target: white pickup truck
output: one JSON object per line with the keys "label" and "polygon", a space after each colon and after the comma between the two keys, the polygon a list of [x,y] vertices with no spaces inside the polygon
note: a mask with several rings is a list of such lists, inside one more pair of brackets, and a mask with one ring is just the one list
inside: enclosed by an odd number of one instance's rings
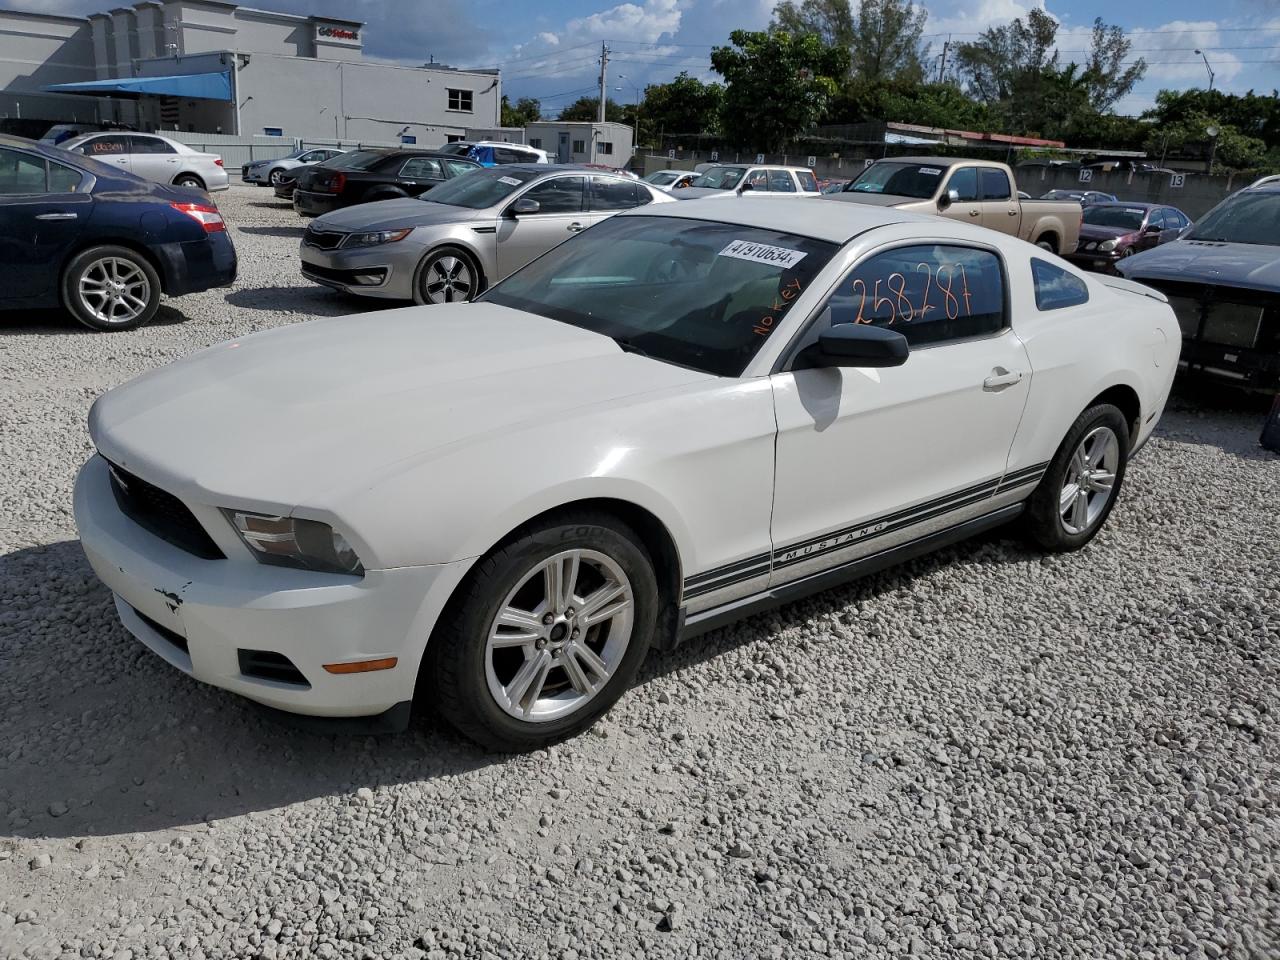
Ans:
{"label": "white pickup truck", "polygon": [[1006,164],[988,161],[937,157],[898,157],[874,162],[839,193],[824,195],[823,199],[897,207],[918,212],[931,212],[945,217],[978,224],[1029,241],[1060,256],[1074,252],[1077,245],[1083,211],[1078,201],[1020,200],[1012,171]]}

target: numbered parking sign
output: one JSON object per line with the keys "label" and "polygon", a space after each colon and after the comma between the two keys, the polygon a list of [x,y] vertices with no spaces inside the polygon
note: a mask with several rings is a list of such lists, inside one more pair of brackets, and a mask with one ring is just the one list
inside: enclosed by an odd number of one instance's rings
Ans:
{"label": "numbered parking sign", "polygon": [[812,168],[816,166],[816,156],[811,155],[806,158],[807,159],[806,166]]}
{"label": "numbered parking sign", "polygon": [[676,151],[673,149],[669,149],[667,152],[667,159],[675,159],[676,155]]}
{"label": "numbered parking sign", "polygon": [[765,161],[765,154],[756,154],[755,164],[763,164]]}
{"label": "numbered parking sign", "polygon": [[1184,187],[1185,179],[1185,174],[1179,173],[1171,174],[1171,179],[1170,184],[1171,188],[1180,189]]}
{"label": "numbered parking sign", "polygon": [[713,162],[719,162],[719,151],[712,151],[710,155],[710,160]]}
{"label": "numbered parking sign", "polygon": [[1093,175],[1093,170],[1088,168],[1081,168],[1079,176],[1079,181],[1085,183],[1091,182]]}
{"label": "numbered parking sign", "polygon": [[870,167],[874,163],[874,159],[870,158],[864,159],[864,169]]}

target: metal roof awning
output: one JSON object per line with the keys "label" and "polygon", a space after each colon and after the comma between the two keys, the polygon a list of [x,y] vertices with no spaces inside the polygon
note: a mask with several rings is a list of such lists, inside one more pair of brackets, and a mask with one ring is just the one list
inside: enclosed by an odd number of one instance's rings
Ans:
{"label": "metal roof awning", "polygon": [[154,96],[225,101],[233,101],[231,80],[229,71],[181,75],[130,77],[49,85],[42,88],[47,92],[94,96],[137,98],[143,96]]}

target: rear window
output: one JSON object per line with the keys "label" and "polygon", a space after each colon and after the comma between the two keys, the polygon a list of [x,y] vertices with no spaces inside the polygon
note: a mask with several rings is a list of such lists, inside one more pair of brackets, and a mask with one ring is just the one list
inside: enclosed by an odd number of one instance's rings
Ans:
{"label": "rear window", "polygon": [[392,155],[385,151],[353,151],[339,156],[325,162],[326,168],[344,170],[368,170]]}
{"label": "rear window", "polygon": [[806,171],[799,171],[797,174],[802,191],[807,192],[819,192],[818,182],[812,172]]}

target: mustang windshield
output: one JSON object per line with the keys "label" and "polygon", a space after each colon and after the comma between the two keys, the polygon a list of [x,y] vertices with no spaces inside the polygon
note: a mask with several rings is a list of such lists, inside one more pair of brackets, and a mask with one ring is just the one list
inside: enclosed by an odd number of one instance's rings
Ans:
{"label": "mustang windshield", "polygon": [[514,170],[508,168],[478,168],[441,184],[419,198],[424,201],[475,209],[482,209],[494,206],[540,174],[536,172]]}
{"label": "mustang windshield", "polygon": [[722,376],[738,376],[777,327],[793,303],[838,250],[835,244],[765,229],[667,216],[625,216],[609,218],[529,264],[482,295],[485,300],[553,319],[612,337],[624,348],[656,359]]}
{"label": "mustang windshield", "polygon": [[878,193],[920,199],[926,199],[934,196],[946,172],[946,168],[925,163],[898,163],[880,161],[867,168],[851,183],[845,187],[845,192],[859,192]]}
{"label": "mustang windshield", "polygon": [[1083,210],[1083,223],[1097,226],[1135,230],[1141,227],[1146,211],[1141,208],[1128,208],[1120,206],[1090,205]]}
{"label": "mustang windshield", "polygon": [[1182,239],[1275,245],[1280,237],[1280,191],[1243,191],[1234,195],[1212,210],[1187,233]]}

